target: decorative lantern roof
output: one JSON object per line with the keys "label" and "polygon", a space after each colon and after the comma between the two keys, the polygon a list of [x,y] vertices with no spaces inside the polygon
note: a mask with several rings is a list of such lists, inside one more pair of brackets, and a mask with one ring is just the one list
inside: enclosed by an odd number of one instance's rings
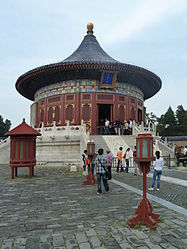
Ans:
{"label": "decorative lantern roof", "polygon": [[67,80],[86,79],[91,79],[100,80],[101,78],[102,71],[108,71],[117,72],[117,81],[122,82],[126,82],[136,86],[143,91],[145,100],[151,97],[157,93],[160,89],[162,84],[161,80],[158,76],[151,72],[143,68],[128,64],[122,63],[114,59],[110,56],[102,49],[93,33],[93,29],[94,25],[92,23],[88,23],[87,28],[87,34],[78,48],[73,54],[64,60],[60,62],[42,66],[29,71],[19,77],[16,83],[16,88],[20,94],[29,99],[34,101],[34,95],[37,90],[47,85]]}
{"label": "decorative lantern roof", "polygon": [[17,136],[24,135],[28,136],[26,135],[33,136],[39,136],[41,135],[38,131],[34,129],[25,122],[25,119],[23,119],[22,123],[13,129],[5,133],[6,136]]}

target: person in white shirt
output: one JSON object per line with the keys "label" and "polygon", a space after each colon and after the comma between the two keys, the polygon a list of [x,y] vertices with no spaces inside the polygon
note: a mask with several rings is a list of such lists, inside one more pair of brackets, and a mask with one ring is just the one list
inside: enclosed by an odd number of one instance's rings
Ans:
{"label": "person in white shirt", "polygon": [[133,123],[131,118],[129,121],[129,127],[130,135],[132,135],[132,131]]}
{"label": "person in white shirt", "polygon": [[110,123],[108,119],[106,117],[105,122],[105,133],[106,135],[110,135],[110,132],[109,127]]}
{"label": "person in white shirt", "polygon": [[184,155],[187,155],[187,147],[186,145],[183,151]]}
{"label": "person in white shirt", "polygon": [[150,190],[154,190],[154,187],[156,179],[157,177],[157,189],[159,192],[160,186],[160,180],[162,172],[163,166],[163,159],[164,158],[160,157],[160,151],[156,151],[155,153],[156,157],[156,159],[153,163],[154,169],[152,183],[152,187],[148,189]]}

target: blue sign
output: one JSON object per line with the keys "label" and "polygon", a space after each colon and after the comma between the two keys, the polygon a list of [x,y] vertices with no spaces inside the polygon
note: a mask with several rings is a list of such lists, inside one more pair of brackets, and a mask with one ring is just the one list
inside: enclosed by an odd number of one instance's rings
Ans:
{"label": "blue sign", "polygon": [[103,76],[103,80],[102,84],[112,85],[113,81],[114,74],[112,73],[104,73]]}

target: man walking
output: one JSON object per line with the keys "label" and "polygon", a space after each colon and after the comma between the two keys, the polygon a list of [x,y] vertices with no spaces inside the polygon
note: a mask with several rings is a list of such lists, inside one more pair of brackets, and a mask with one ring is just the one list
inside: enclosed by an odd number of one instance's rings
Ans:
{"label": "man walking", "polygon": [[98,151],[98,154],[95,160],[96,166],[96,172],[98,184],[98,189],[97,194],[101,194],[102,192],[101,182],[101,178],[102,178],[104,187],[106,192],[109,192],[109,187],[107,181],[106,174],[107,160],[105,156],[103,154],[104,151],[101,147]]}
{"label": "man walking", "polygon": [[123,148],[121,147],[120,147],[117,153],[118,160],[117,171],[118,173],[119,171],[119,167],[121,167],[121,173],[123,171],[122,160],[122,152]]}

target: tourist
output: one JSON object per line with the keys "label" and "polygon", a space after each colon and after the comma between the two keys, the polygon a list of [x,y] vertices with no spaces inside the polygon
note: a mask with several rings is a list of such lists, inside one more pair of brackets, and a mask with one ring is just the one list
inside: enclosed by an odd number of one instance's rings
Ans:
{"label": "tourist", "polygon": [[130,157],[129,152],[130,152],[130,148],[127,148],[127,149],[123,157],[125,158],[126,167],[125,168],[125,172],[128,173],[130,161]]}
{"label": "tourist", "polygon": [[85,149],[82,155],[83,167],[83,171],[86,171],[86,167],[88,163],[87,149],[86,151]]}
{"label": "tourist", "polygon": [[133,123],[131,118],[129,121],[129,127],[130,135],[132,135],[132,131]]}
{"label": "tourist", "polygon": [[185,146],[184,151],[184,155],[187,155],[187,146]]}
{"label": "tourist", "polygon": [[117,124],[118,126],[118,121],[116,120],[114,121],[114,125],[115,135],[119,134],[118,133],[118,129]]}
{"label": "tourist", "polygon": [[180,153],[181,154],[183,155],[184,153],[184,146],[181,146]]}
{"label": "tourist", "polygon": [[107,150],[107,164],[108,174],[109,172],[108,176],[108,180],[112,179],[112,175],[111,168],[112,168],[113,154],[109,151],[111,150]]}
{"label": "tourist", "polygon": [[106,117],[105,120],[105,133],[106,135],[110,135],[110,132],[109,127],[110,123],[108,119]]}
{"label": "tourist", "polygon": [[125,121],[124,124],[125,129],[124,134],[125,135],[129,135],[129,126],[127,121]]}
{"label": "tourist", "polygon": [[100,135],[103,135],[105,131],[104,130],[104,119],[101,118],[100,121]]}
{"label": "tourist", "polygon": [[121,167],[121,173],[123,171],[122,160],[122,152],[123,148],[121,147],[120,147],[117,153],[118,161],[117,168],[117,172],[119,172],[119,167]]}
{"label": "tourist", "polygon": [[137,154],[136,146],[134,146],[133,154],[133,158],[134,170],[134,175],[137,175],[137,171],[138,167],[136,160]]}
{"label": "tourist", "polygon": [[101,182],[101,178],[102,178],[104,186],[106,192],[109,192],[109,187],[107,181],[106,174],[107,160],[105,156],[103,155],[103,151],[104,152],[102,148],[101,147],[98,151],[98,154],[95,160],[96,166],[96,172],[98,184],[98,189],[97,194],[101,194],[102,192]]}
{"label": "tourist", "polygon": [[159,192],[160,186],[160,180],[162,172],[163,166],[163,159],[160,155],[160,151],[156,151],[155,153],[156,157],[156,159],[153,163],[154,169],[152,183],[152,187],[148,189],[150,190],[154,190],[154,187],[156,179],[157,177],[157,189]]}
{"label": "tourist", "polygon": [[123,135],[124,135],[124,122],[121,121],[120,126],[120,134]]}

